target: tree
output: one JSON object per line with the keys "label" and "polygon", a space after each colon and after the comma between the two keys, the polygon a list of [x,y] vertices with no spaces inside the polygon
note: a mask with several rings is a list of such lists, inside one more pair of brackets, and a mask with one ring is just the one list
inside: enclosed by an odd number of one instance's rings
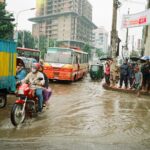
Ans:
{"label": "tree", "polygon": [[130,57],[139,57],[139,55],[138,51],[133,50],[130,55]]}
{"label": "tree", "polygon": [[10,21],[13,21],[13,14],[8,12],[5,10],[6,4],[1,2],[0,3],[0,38],[3,39],[13,39],[13,32],[15,25]]}
{"label": "tree", "polygon": [[91,54],[92,48],[89,44],[85,44],[84,48],[83,46],[83,51],[88,53],[89,54],[89,58],[91,58]]}
{"label": "tree", "polygon": [[33,50],[36,46],[36,42],[30,31],[28,31],[22,30],[24,31],[19,31],[18,34],[18,47],[32,48]]}
{"label": "tree", "polygon": [[41,58],[43,59],[44,58],[44,54],[47,52],[48,42],[46,36],[42,35],[40,35],[39,40],[39,49],[41,52]]}
{"label": "tree", "polygon": [[51,39],[49,39],[48,43],[49,41],[48,46],[49,47],[54,47],[55,45],[55,41]]}
{"label": "tree", "polygon": [[101,49],[96,49],[96,53],[98,57],[100,57],[106,55]]}
{"label": "tree", "polygon": [[83,51],[89,53],[90,55],[91,51],[91,46],[89,44],[85,44],[84,48],[83,46]]}

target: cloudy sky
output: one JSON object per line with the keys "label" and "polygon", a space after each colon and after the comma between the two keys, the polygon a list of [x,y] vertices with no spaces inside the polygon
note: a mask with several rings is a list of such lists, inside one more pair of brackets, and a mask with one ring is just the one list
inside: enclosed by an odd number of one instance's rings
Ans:
{"label": "cloudy sky", "polygon": [[[110,33],[111,29],[112,15],[112,1],[114,0],[89,0],[93,7],[93,22],[98,26],[104,26],[106,30]],[[122,36],[126,35],[124,34],[125,30],[123,29],[121,29],[121,21],[122,15],[127,13],[129,7],[131,13],[136,13],[144,10],[145,8],[144,2],[146,2],[146,0],[119,0],[122,2],[122,6],[119,8],[118,13],[118,29],[120,36],[124,37]],[[12,12],[14,12],[16,18],[17,13],[21,10],[23,10],[36,7],[35,6],[35,1],[37,0],[6,0],[7,4],[7,9]],[[20,13],[20,14],[18,18],[18,29],[21,29],[32,30],[32,23],[28,21],[28,18],[36,16],[35,15],[35,11],[28,11]],[[139,38],[141,35],[141,28],[130,29],[130,35],[135,34],[136,37],[137,31],[139,31],[138,34]],[[127,1],[133,1],[131,2],[125,2]],[[142,3],[137,3],[137,2],[141,2]]]}

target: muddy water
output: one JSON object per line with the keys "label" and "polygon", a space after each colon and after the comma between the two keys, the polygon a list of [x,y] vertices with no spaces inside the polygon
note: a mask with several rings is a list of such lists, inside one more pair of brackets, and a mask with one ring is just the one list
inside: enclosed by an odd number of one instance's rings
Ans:
{"label": "muddy water", "polygon": [[101,82],[92,82],[89,77],[81,81],[70,84],[56,83],[51,83],[51,87],[53,91],[53,94],[50,103],[49,109],[44,110],[43,114],[37,118],[29,119],[22,125],[16,128],[13,127],[10,121],[10,110],[14,100],[13,96],[9,97],[8,104],[6,108],[0,111],[0,138],[2,143],[2,147],[6,149],[10,147],[16,149],[17,149],[13,144],[18,145],[18,149],[21,144],[25,150],[30,148],[35,149],[69,149],[79,149],[83,150],[92,149],[96,150],[99,149],[105,150],[110,149],[125,149],[146,150],[150,149],[150,97],[143,97],[137,98],[134,94],[132,95],[116,92],[104,90]]}

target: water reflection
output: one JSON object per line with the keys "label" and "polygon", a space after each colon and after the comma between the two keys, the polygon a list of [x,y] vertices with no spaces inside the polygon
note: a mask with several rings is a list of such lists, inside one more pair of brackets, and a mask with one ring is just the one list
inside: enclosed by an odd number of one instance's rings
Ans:
{"label": "water reflection", "polygon": [[62,137],[69,136],[81,138],[95,138],[109,143],[118,142],[118,143],[125,142],[136,142],[144,140],[150,138],[150,122],[148,121],[150,118],[150,104],[149,97],[136,98],[135,95],[131,95],[109,91],[104,90],[102,87],[101,82],[92,82],[88,77],[84,80],[70,84],[66,84],[52,83],[50,84],[52,88],[53,92],[50,108],[43,113],[43,116],[27,120],[24,124],[17,128],[17,129],[12,126],[10,120],[10,109],[14,100],[10,100],[7,106],[4,110],[0,110],[0,139],[14,139],[35,138],[43,138],[47,140],[53,136]]}

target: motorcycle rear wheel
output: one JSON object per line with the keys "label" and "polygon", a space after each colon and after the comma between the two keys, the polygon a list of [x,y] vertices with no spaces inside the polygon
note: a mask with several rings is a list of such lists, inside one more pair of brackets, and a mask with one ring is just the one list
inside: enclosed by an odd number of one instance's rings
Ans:
{"label": "motorcycle rear wheel", "polygon": [[25,109],[22,113],[23,107],[23,105],[21,104],[14,104],[11,111],[11,121],[14,126],[18,126],[20,124],[24,122],[25,118]]}

